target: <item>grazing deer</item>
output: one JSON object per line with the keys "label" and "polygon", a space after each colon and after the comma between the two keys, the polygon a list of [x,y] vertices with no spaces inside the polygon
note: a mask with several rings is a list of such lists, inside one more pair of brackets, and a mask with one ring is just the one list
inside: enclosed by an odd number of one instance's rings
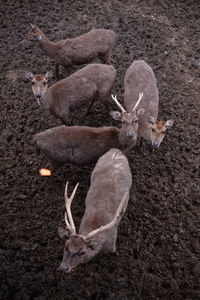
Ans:
{"label": "grazing deer", "polygon": [[70,112],[77,108],[80,108],[84,105],[90,103],[90,108],[97,97],[105,106],[108,111],[109,109],[109,101],[110,93],[116,78],[116,71],[114,67],[110,65],[100,64],[90,64],[66,78],[57,82],[48,88],[47,83],[52,76],[52,72],[48,72],[44,75],[34,75],[30,72],[26,72],[25,75],[27,79],[31,80],[32,84],[32,90],[38,104],[42,106],[44,109],[48,109],[51,113],[62,120],[67,125],[69,121]]}
{"label": "grazing deer", "polygon": [[[173,123],[173,120],[168,120],[165,122],[157,120],[158,112],[159,98],[156,80],[155,76],[152,69],[146,62],[142,61],[134,61],[128,69],[125,76],[124,83],[124,103],[125,109],[121,106],[122,113],[118,113],[118,119],[123,118],[124,114],[131,113],[133,121],[137,114],[135,107],[144,109],[144,113],[138,121],[138,136],[143,138],[148,141],[150,141],[152,146],[159,147],[164,137],[166,130],[172,127]],[[142,101],[138,103],[137,99],[139,91],[143,91]]]}
{"label": "grazing deer", "polygon": [[127,159],[119,149],[112,149],[99,159],[91,175],[91,183],[85,202],[85,211],[81,221],[79,233],[76,233],[76,229],[73,220],[71,212],[71,203],[74,197],[78,184],[74,188],[72,194],[68,199],[68,181],[65,190],[65,195],[66,211],[65,216],[66,228],[59,227],[58,230],[59,237],[65,240],[63,259],[59,269],[67,273],[68,273],[79,264],[88,262],[101,251],[106,252],[110,251],[113,252],[116,250],[116,243],[118,226],[127,206],[129,198],[129,192],[132,182],[132,177]]}
{"label": "grazing deer", "polygon": [[136,143],[135,126],[137,127],[136,123],[126,125],[125,121],[124,119],[121,130],[115,127],[103,127],[99,128],[83,126],[72,126],[68,127],[63,125],[46,130],[35,135],[34,140],[36,144],[38,152],[41,151],[45,154],[50,164],[51,173],[59,167],[66,163],[68,163],[81,166],[96,162],[102,155],[112,148],[118,148],[129,153],[135,144]]}
{"label": "grazing deer", "polygon": [[71,39],[67,39],[56,42],[51,42],[44,33],[40,30],[38,26],[31,24],[31,30],[26,37],[21,43],[24,44],[30,43],[42,49],[44,53],[52,58],[56,60],[56,74],[58,79],[58,66],[62,65],[65,67],[70,67],[70,66],[83,64],[91,62],[97,58],[101,59],[103,63],[110,64],[111,60],[112,47],[113,47],[116,39],[116,35],[114,31],[110,30],[102,29],[94,29],[78,37]]}

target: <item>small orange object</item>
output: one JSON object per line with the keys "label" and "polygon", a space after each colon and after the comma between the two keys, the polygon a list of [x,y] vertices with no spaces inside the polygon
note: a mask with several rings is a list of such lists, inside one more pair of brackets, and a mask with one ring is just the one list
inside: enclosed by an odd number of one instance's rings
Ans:
{"label": "small orange object", "polygon": [[51,170],[43,168],[39,170],[40,175],[43,176],[51,176]]}

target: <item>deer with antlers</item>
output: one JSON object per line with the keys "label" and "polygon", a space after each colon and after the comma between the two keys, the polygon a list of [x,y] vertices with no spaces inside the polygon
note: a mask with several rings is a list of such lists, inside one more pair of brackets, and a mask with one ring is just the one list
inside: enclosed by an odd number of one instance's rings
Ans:
{"label": "deer with antlers", "polygon": [[[173,123],[173,120],[167,120],[166,122],[157,120],[158,113],[159,97],[156,79],[153,71],[151,67],[144,61],[134,61],[128,69],[125,75],[124,84],[124,104],[125,108],[119,103],[115,96],[115,101],[118,106],[122,112],[112,112],[113,117],[117,120],[121,120],[129,118],[130,122],[138,122],[138,128],[137,135],[142,138],[150,142],[152,146],[159,147],[165,135],[166,130],[172,127]],[[138,109],[140,112],[140,109],[144,109],[141,118],[137,121]],[[142,101],[138,102],[138,92],[143,91]]]}
{"label": "deer with antlers", "polygon": [[59,64],[65,67],[70,67],[74,65],[78,65],[88,63],[92,61],[97,58],[101,59],[103,63],[110,64],[111,60],[112,49],[115,43],[116,37],[115,32],[111,30],[101,29],[94,29],[78,37],[70,39],[61,40],[57,42],[53,42],[49,40],[47,36],[40,30],[38,26],[31,24],[31,30],[26,37],[21,43],[25,45],[28,43],[30,43],[42,49],[45,54],[52,58],[56,60],[56,72],[57,80],[59,76],[58,71]]}
{"label": "deer with antlers", "polygon": [[101,251],[106,252],[110,251],[114,252],[116,248],[117,231],[118,226],[127,206],[129,198],[129,192],[132,182],[132,178],[127,158],[123,155],[121,151],[117,149],[112,149],[99,159],[91,175],[91,183],[85,202],[85,211],[81,221],[79,232],[77,234],[71,211],[71,203],[77,190],[78,184],[75,187],[70,197],[68,197],[68,183],[66,184],[65,193],[66,212],[65,215],[66,228],[58,227],[58,233],[61,238],[65,240],[63,259],[59,269],[67,273],[68,273],[79,264],[88,262]]}
{"label": "deer with antlers", "polygon": [[134,138],[135,142],[136,142],[137,139],[138,125],[139,118],[144,114],[144,108],[137,109],[140,103],[143,96],[143,95],[144,94],[139,92],[139,97],[137,101],[134,106],[130,112],[125,110],[122,105],[118,101],[116,96],[112,95],[111,96],[113,100],[121,110],[123,112],[121,113],[117,111],[111,111],[111,115],[114,120],[118,120],[121,121],[122,125],[121,131],[124,132],[129,132],[128,136]]}
{"label": "deer with antlers", "polygon": [[[65,126],[63,125],[48,129],[35,135],[34,140],[36,144],[37,152],[43,152],[48,160],[51,173],[64,164],[69,163],[74,165],[83,166],[91,163],[95,163],[100,157],[112,148],[117,148],[122,150],[129,154],[131,149],[135,146],[137,135],[137,130],[138,124],[136,121],[142,113],[143,109],[138,110],[137,118],[134,123],[129,122],[129,117],[122,119],[122,126],[120,129],[113,126],[108,126],[97,128],[98,127],[76,126]],[[142,95],[140,95],[138,101],[141,100]]]}

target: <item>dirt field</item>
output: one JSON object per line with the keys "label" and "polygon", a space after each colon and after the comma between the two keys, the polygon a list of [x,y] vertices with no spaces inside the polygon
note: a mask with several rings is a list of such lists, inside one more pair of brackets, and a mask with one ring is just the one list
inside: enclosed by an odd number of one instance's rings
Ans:
{"label": "dirt field", "polygon": [[[0,299],[35,299],[40,300],[49,299],[113,299],[117,300],[142,299],[200,299],[200,257],[199,164],[200,160],[199,145],[200,39],[200,2],[189,0],[176,1],[166,0],[136,0],[122,1],[114,0],[40,1],[10,1],[1,1],[0,21],[1,25],[1,98],[0,189],[1,193],[0,204],[1,209],[0,234]],[[37,156],[32,140],[34,134],[48,128],[61,124],[59,120],[40,109],[32,95],[30,83],[25,81],[23,75],[25,70],[40,73],[55,69],[54,61],[47,57],[37,48],[21,47],[20,42],[30,28],[30,22],[35,23],[54,41],[64,38],[77,36],[94,28],[112,29],[119,35],[113,54],[113,64],[117,70],[118,74],[113,93],[118,95],[118,99],[123,100],[123,81],[126,70],[133,60],[144,59],[153,69],[157,78],[160,97],[159,119],[174,119],[175,123],[166,136],[159,150],[151,152],[148,147],[141,148],[137,145],[130,159],[133,181],[128,209],[119,227],[116,253],[100,254],[87,264],[78,266],[71,274],[65,274],[55,270],[61,263],[63,252],[63,242],[58,239],[57,227],[64,224],[64,188],[66,181],[70,180],[70,187],[81,182],[73,206],[73,214],[77,228],[84,210],[84,200],[88,188],[93,165],[81,168],[64,166],[50,178],[39,177],[38,170],[44,163],[41,156]],[[84,125],[95,126],[104,126],[109,124],[105,108],[97,102],[92,109],[92,114],[85,119]],[[85,111],[73,113],[74,123],[79,124],[79,114]],[[62,78],[67,72],[61,67]]]}

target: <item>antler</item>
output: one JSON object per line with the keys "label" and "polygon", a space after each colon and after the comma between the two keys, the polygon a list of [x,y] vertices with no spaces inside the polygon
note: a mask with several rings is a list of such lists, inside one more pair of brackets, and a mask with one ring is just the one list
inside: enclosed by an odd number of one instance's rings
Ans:
{"label": "antler", "polygon": [[120,216],[123,212],[122,213],[122,208],[125,202],[127,194],[127,192],[126,192],[122,200],[119,205],[115,215],[112,221],[106,225],[102,226],[91,232],[87,234],[84,238],[86,240],[87,240],[96,234],[108,229],[115,226],[116,223]]}
{"label": "antler", "polygon": [[132,110],[132,111],[136,110],[143,96],[143,92],[141,93],[139,93],[139,97],[138,100],[135,105],[133,109]]}
{"label": "antler", "polygon": [[79,184],[80,183],[77,183],[70,197],[68,199],[68,184],[69,182],[66,183],[65,192],[65,201],[66,209],[65,216],[65,220],[67,227],[72,234],[76,234],[76,230],[73,219],[71,212],[71,203],[73,199],[76,192],[77,188]]}
{"label": "antler", "polygon": [[111,95],[111,96],[114,101],[118,106],[121,110],[122,112],[126,112],[126,111],[120,103],[118,102],[117,97],[112,94]]}

